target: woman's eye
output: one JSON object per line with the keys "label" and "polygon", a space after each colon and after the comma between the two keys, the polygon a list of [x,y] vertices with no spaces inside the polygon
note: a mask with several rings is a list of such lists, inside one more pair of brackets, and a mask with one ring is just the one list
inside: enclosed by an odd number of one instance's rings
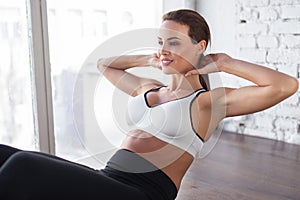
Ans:
{"label": "woman's eye", "polygon": [[[169,42],[168,45],[171,46],[175,46],[179,45],[179,42],[175,41],[173,42]],[[163,45],[163,41],[158,41],[158,43],[161,47]]]}
{"label": "woman's eye", "polygon": [[176,42],[170,42],[169,45],[172,46],[176,46],[180,43]]}

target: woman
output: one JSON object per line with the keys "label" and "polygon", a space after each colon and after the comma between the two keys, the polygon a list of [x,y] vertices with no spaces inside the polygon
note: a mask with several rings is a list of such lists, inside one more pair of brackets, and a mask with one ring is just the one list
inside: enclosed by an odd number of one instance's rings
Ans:
{"label": "woman", "polygon": [[[196,12],[189,10],[178,10],[164,14],[158,37],[159,51],[154,55],[133,55],[99,59],[98,67],[105,77],[117,87],[133,97],[128,105],[127,121],[131,128],[120,149],[112,157],[104,169],[97,171],[56,157],[34,152],[26,152],[6,146],[1,146],[0,199],[60,199],[87,199],[92,197],[106,199],[142,199],[168,200],[175,199],[183,177],[193,161],[220,121],[227,117],[235,116],[257,112],[271,107],[295,93],[298,87],[298,83],[296,79],[285,74],[254,64],[235,59],[225,54],[214,54],[202,56],[210,40],[209,27],[203,18]],[[252,82],[256,85],[237,88],[220,87],[209,91],[201,75],[216,72],[225,72]],[[128,72],[127,69],[146,65],[159,68],[163,73],[172,77],[171,85],[165,85],[157,80],[139,77]]]}

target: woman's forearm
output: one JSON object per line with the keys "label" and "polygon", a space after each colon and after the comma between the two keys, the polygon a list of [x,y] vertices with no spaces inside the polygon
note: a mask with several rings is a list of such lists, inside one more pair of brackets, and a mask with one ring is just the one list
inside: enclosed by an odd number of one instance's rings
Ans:
{"label": "woman's forearm", "polygon": [[121,70],[125,70],[133,67],[142,66],[147,66],[152,64],[152,56],[150,55],[123,55],[125,56],[120,56],[107,58],[103,58],[98,60],[97,65],[98,69],[101,71],[108,67],[111,68]]}
{"label": "woman's forearm", "polygon": [[103,76],[122,91],[132,96],[136,96],[145,90],[145,88],[152,87],[163,84],[153,79],[140,76],[134,74],[127,71],[127,69],[135,67],[144,66],[150,66],[155,67],[158,62],[157,56],[153,55],[128,55],[99,59],[97,63],[97,68],[99,69]]}

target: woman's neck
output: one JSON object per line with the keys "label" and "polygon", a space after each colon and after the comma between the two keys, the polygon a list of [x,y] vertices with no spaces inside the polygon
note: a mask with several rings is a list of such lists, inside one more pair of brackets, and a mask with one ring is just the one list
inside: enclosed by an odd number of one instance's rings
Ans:
{"label": "woman's neck", "polygon": [[176,75],[172,75],[172,80],[170,86],[168,87],[170,91],[174,92],[179,91],[194,91],[202,87],[201,83],[200,85],[199,76],[197,75],[192,75],[194,76],[185,77],[184,75],[178,74],[174,74]]}

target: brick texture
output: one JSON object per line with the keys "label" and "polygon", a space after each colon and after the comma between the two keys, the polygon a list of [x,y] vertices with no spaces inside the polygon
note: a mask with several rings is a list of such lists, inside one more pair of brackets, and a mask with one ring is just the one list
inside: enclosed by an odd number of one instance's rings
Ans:
{"label": "brick texture", "polygon": [[[235,36],[239,50],[238,54],[241,59],[260,64],[277,70],[299,78],[300,72],[300,0],[236,0],[236,36]],[[284,141],[290,143],[300,144],[300,93],[299,90],[296,94],[285,100],[276,106],[261,112],[245,116],[226,119],[224,129],[244,134],[259,136],[272,139]],[[225,80],[230,81],[231,79]]]}

